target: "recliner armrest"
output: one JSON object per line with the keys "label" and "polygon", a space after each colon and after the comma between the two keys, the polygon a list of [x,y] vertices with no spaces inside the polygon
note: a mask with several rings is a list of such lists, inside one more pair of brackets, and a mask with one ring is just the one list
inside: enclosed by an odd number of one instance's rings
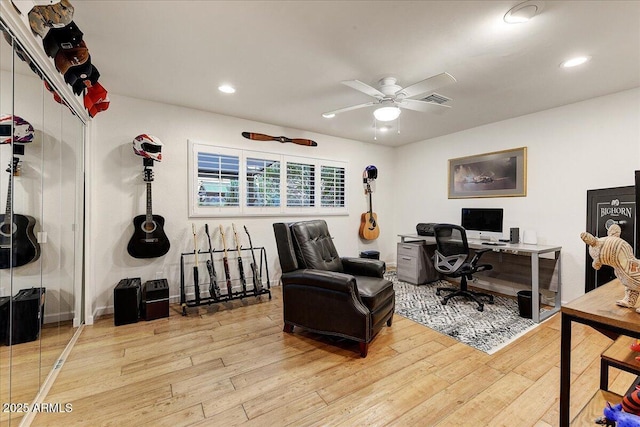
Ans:
{"label": "recliner armrest", "polygon": [[289,284],[301,285],[348,293],[357,294],[356,281],[354,277],[349,274],[313,269],[302,269],[282,274],[281,279],[284,287]]}
{"label": "recliner armrest", "polygon": [[341,257],[341,259],[345,273],[346,273],[358,276],[365,276],[382,278],[385,272],[386,266],[383,261],[368,258],[346,257]]}

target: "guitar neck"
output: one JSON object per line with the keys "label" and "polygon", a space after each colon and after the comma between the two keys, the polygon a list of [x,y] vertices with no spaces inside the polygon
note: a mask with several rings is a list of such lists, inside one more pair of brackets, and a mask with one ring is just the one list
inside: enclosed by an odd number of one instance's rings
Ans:
{"label": "guitar neck", "polygon": [[9,177],[7,194],[6,207],[5,221],[7,221],[6,217],[7,218],[11,218],[12,208],[12,185],[13,175],[11,171],[9,171]]}
{"label": "guitar neck", "polygon": [[146,194],[147,198],[146,207],[146,219],[147,223],[151,223],[153,219],[152,208],[152,195],[151,182],[147,182],[146,185]]}

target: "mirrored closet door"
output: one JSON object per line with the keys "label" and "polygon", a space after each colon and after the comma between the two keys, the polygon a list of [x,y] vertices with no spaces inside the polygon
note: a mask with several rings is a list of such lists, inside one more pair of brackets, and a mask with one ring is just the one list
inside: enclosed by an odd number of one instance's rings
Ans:
{"label": "mirrored closet door", "polygon": [[83,183],[84,124],[54,93],[54,87],[2,24],[3,33],[0,42],[0,171],[0,204],[2,208],[0,226],[0,403],[13,405],[10,412],[0,411],[0,425],[18,425],[25,414],[19,410],[21,405],[32,403],[45,381],[59,361],[62,353],[82,323]]}

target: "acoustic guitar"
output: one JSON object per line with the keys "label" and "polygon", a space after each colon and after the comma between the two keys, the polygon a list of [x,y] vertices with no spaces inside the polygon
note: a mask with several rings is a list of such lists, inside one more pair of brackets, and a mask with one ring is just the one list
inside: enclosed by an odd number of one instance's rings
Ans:
{"label": "acoustic guitar", "polygon": [[153,258],[165,255],[170,250],[170,243],[164,231],[164,225],[165,221],[163,217],[152,213],[152,193],[151,184],[153,180],[153,171],[149,168],[145,168],[144,173],[144,180],[146,183],[146,193],[147,197],[146,210],[146,215],[138,215],[133,220],[134,228],[134,232],[127,246],[127,250],[130,255],[135,258]]}
{"label": "acoustic guitar", "polygon": [[368,195],[369,201],[369,208],[367,212],[361,215],[361,224],[359,230],[359,235],[362,239],[367,240],[374,240],[378,238],[380,232],[377,219],[377,215],[373,212],[372,203],[372,191],[369,183],[368,183],[365,191]]}
{"label": "acoustic guitar", "polygon": [[7,170],[10,176],[9,181],[7,195],[6,211],[4,215],[0,215],[0,269],[6,269],[10,267],[18,267],[32,262],[38,259],[40,255],[40,246],[33,232],[36,222],[35,218],[31,216],[12,213],[12,198],[13,176],[19,176],[19,159],[14,157]]}

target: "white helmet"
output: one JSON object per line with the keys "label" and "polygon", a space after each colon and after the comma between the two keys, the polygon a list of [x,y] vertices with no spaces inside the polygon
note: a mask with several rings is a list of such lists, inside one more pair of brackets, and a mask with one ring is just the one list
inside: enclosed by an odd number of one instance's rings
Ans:
{"label": "white helmet", "polygon": [[[2,115],[0,118],[0,144],[10,144],[12,141],[18,143],[30,143],[34,138],[34,128],[30,123],[18,116],[12,115]],[[13,127],[13,138],[12,135],[12,125]]]}
{"label": "white helmet", "polygon": [[141,134],[134,138],[133,143],[133,147],[134,153],[140,156],[158,161],[162,161],[162,156],[161,152],[163,143],[156,137],[151,135],[145,134]]}

